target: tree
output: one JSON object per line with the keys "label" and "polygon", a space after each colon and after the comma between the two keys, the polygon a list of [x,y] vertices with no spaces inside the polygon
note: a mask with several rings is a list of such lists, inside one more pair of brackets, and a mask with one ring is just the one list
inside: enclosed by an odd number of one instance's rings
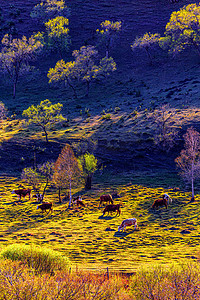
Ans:
{"label": "tree", "polygon": [[189,128],[184,136],[185,145],[184,146],[185,149],[181,150],[180,156],[175,159],[177,166],[181,171],[180,174],[187,182],[191,183],[192,192],[192,196],[191,201],[194,201],[194,183],[197,178],[200,178],[200,136],[199,132],[192,128]]}
{"label": "tree", "polygon": [[163,150],[167,152],[172,148],[173,148],[177,141],[178,137],[178,133],[177,129],[172,126],[173,118],[177,111],[170,109],[168,105],[162,105],[160,108],[155,110],[153,116],[155,124],[156,122],[156,127],[155,132],[154,141],[157,146]]}
{"label": "tree", "polygon": [[39,52],[42,49],[43,45],[40,40],[39,40],[32,35],[28,40],[27,37],[23,36],[22,39],[12,39],[12,37],[7,34],[2,38],[2,43],[3,47],[0,53],[0,63],[3,71],[8,74],[10,79],[13,84],[13,98],[17,97],[16,96],[16,88],[19,78],[28,72],[30,72],[32,69],[28,63],[35,58],[35,54]]}
{"label": "tree", "polygon": [[[77,184],[82,181],[81,180],[81,170],[80,165],[77,160],[72,149],[71,148],[67,143],[64,148],[62,150],[55,164],[54,178],[55,182],[59,188],[61,188],[66,185],[68,185],[69,189],[69,208],[71,207],[72,201],[72,188],[73,184]],[[60,198],[60,194],[59,192],[59,196]]]}
{"label": "tree", "polygon": [[117,35],[121,30],[121,25],[122,27],[121,21],[114,22],[109,20],[104,20],[100,25],[101,29],[97,29],[96,31],[99,36],[105,45],[106,49],[106,56],[108,59],[110,49],[113,44],[114,40],[116,39]]}
{"label": "tree", "polygon": [[7,114],[7,110],[4,103],[0,101],[0,120],[6,119],[5,118]]}
{"label": "tree", "polygon": [[41,187],[41,178],[39,172],[38,173],[37,169],[34,169],[30,167],[28,168],[23,169],[21,176],[22,179],[31,186],[32,186],[33,190],[38,194]]}
{"label": "tree", "polygon": [[70,13],[70,12],[69,8],[65,5],[65,1],[63,0],[47,0],[44,2],[42,2],[38,4],[35,6],[34,7],[31,13],[31,17],[33,18],[37,18],[38,19],[43,20],[44,23],[50,19],[54,18],[58,16],[68,17]]}
{"label": "tree", "polygon": [[85,153],[85,154],[79,157],[80,164],[82,165],[84,177],[85,177],[85,189],[89,190],[90,189],[91,189],[92,182],[92,178],[94,173],[97,169],[97,162],[98,162],[94,155],[89,153]]}
{"label": "tree", "polygon": [[66,51],[70,42],[69,39],[69,28],[67,27],[69,24],[69,20],[66,18],[62,16],[58,16],[54,18],[49,20],[45,23],[45,25],[48,35],[48,46],[53,49],[55,49],[56,48],[59,53],[60,57],[62,57],[62,51],[64,50]]}
{"label": "tree", "polygon": [[53,174],[54,170],[54,163],[48,161],[48,162],[43,163],[43,164],[38,166],[38,170],[42,178],[44,179],[45,183],[44,188],[42,194],[41,200],[45,199],[44,198],[45,193],[48,185],[50,181],[52,181]]}
{"label": "tree", "polygon": [[197,51],[200,56],[200,4],[193,3],[195,4],[190,4],[181,8],[180,10],[172,12],[170,19],[166,26],[165,36],[160,39],[160,47],[164,48],[168,47],[170,53],[175,54],[182,51],[188,47],[194,47]]}
{"label": "tree", "polygon": [[72,55],[75,59],[74,62],[70,62],[66,63],[62,60],[57,62],[55,68],[50,68],[48,73],[49,83],[63,81],[67,83],[73,90],[76,97],[75,88],[73,82],[76,80],[86,82],[86,96],[90,95],[89,94],[89,90],[92,80],[99,78],[105,77],[110,75],[110,73],[116,70],[116,64],[112,57],[108,58],[106,57],[101,59],[98,65],[95,64],[95,60],[97,56],[98,52],[94,46],[84,46],[79,49],[73,51]]}
{"label": "tree", "polygon": [[152,64],[152,58],[149,49],[155,47],[155,45],[159,43],[160,38],[160,34],[157,33],[153,34],[149,33],[145,33],[142,37],[137,37],[131,46],[131,47],[133,51],[137,48],[143,49],[145,50],[147,54],[151,64]]}
{"label": "tree", "polygon": [[47,129],[51,127],[52,125],[60,122],[66,119],[60,113],[60,112],[63,106],[61,103],[53,104],[47,99],[45,100],[40,102],[40,104],[36,106],[32,105],[28,109],[24,110],[22,115],[28,118],[27,119],[27,124],[35,124],[40,127],[41,127],[45,134],[46,140],[47,143],[48,141],[48,133]]}

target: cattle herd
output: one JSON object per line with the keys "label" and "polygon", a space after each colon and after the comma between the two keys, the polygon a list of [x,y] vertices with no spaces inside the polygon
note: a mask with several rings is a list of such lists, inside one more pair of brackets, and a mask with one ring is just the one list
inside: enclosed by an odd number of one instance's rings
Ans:
{"label": "cattle herd", "polygon": [[[105,213],[109,214],[115,212],[116,212],[116,216],[119,215],[119,217],[121,213],[120,206],[121,208],[121,203],[117,204],[114,204],[113,201],[112,195],[108,194],[104,195],[100,196],[99,208],[103,203],[107,203],[103,211],[103,215],[104,217]],[[167,210],[169,204],[172,203],[172,200],[167,193],[166,195],[166,193],[162,195],[162,199],[156,199],[152,205],[152,208],[155,209],[160,207],[165,206]],[[119,232],[125,230],[127,226],[132,226],[133,224],[135,229],[137,229],[138,225],[137,224],[137,219],[135,218],[129,218],[131,219],[126,219],[122,221],[121,225],[119,225],[118,230]],[[15,190],[11,191],[18,196],[20,202],[22,196],[25,200],[25,198],[28,194],[30,201],[31,195],[31,189],[17,189],[19,190]],[[37,209],[39,209],[43,212],[52,212],[53,210],[53,204],[50,202],[42,202],[41,204],[37,206]],[[74,199],[73,199],[72,203],[79,207],[79,206],[84,207],[85,207],[85,205],[80,196],[79,196]]]}

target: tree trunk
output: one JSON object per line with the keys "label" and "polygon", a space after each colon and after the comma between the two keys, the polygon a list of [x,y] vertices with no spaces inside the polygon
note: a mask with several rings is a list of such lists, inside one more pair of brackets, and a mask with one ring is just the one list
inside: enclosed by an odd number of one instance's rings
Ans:
{"label": "tree trunk", "polygon": [[74,97],[77,99],[78,98],[77,95],[76,91],[74,87],[70,82],[68,79],[67,82],[69,86],[70,87],[71,87],[74,93]]}
{"label": "tree trunk", "polygon": [[88,81],[86,81],[86,86],[87,84],[86,89],[86,95],[84,96],[88,97],[89,93],[90,82]]}
{"label": "tree trunk", "polygon": [[16,97],[16,82],[14,82],[13,89],[13,99],[17,98]]}
{"label": "tree trunk", "polygon": [[61,194],[61,188],[59,186],[58,191],[59,203],[61,204],[62,203]]}
{"label": "tree trunk", "polygon": [[145,46],[145,49],[150,61],[151,66],[153,62],[152,63],[152,59],[150,53],[147,46],[146,48]]}
{"label": "tree trunk", "polygon": [[46,178],[46,182],[43,192],[42,197],[42,201],[44,198],[44,197],[48,183],[48,178]]}
{"label": "tree trunk", "polygon": [[92,181],[92,175],[90,174],[88,175],[87,176],[85,183],[85,188],[86,190],[90,190],[91,189]]}
{"label": "tree trunk", "polygon": [[71,182],[70,180],[69,187],[69,204],[68,208],[71,208],[72,200],[71,187]]}
{"label": "tree trunk", "polygon": [[194,202],[194,198],[195,200],[194,195],[194,180],[192,176],[192,197],[190,202]]}
{"label": "tree trunk", "polygon": [[45,134],[46,142],[48,143],[49,142],[48,139],[48,135],[45,127],[43,127],[43,128]]}

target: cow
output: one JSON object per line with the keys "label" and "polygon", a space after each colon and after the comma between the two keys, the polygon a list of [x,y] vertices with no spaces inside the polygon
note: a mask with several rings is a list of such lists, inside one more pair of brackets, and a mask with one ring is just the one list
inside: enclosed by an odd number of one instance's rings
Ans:
{"label": "cow", "polygon": [[99,208],[103,202],[106,202],[107,204],[107,202],[111,204],[113,204],[113,200],[111,195],[109,194],[105,194],[107,195],[101,195],[100,198]]}
{"label": "cow", "polygon": [[162,195],[163,199],[166,199],[167,201],[168,206],[171,202],[172,204],[172,200],[166,192],[164,195],[163,193],[163,197]]}
{"label": "cow", "polygon": [[31,197],[31,189],[17,189],[19,190],[14,190],[13,189],[12,194],[16,194],[19,198],[20,201],[21,199],[22,195],[23,196],[25,200],[25,198],[28,194],[29,196],[29,201]]}
{"label": "cow", "polygon": [[163,206],[165,206],[167,210],[168,206],[168,200],[165,198],[162,199],[159,199],[155,200],[152,206],[152,208],[157,208]]}
{"label": "cow", "polygon": [[85,207],[85,206],[84,202],[83,202],[81,197],[79,196],[72,201],[78,206],[80,206]]}
{"label": "cow", "polygon": [[116,215],[120,214],[118,215],[120,215],[121,212],[120,209],[121,204],[115,204],[117,205],[111,204],[110,204],[106,206],[103,211],[103,217],[104,215],[107,211],[109,215],[110,212],[116,212],[117,210],[117,214]]}
{"label": "cow", "polygon": [[42,213],[47,211],[48,210],[52,212],[53,210],[52,205],[53,207],[52,203],[48,202],[44,202],[36,207],[38,208],[36,209],[41,209]]}
{"label": "cow", "polygon": [[127,219],[123,220],[120,226],[118,226],[118,232],[120,232],[120,230],[126,230],[126,226],[129,226],[134,225],[135,229],[137,228],[137,219],[135,218],[129,218],[131,219]]}

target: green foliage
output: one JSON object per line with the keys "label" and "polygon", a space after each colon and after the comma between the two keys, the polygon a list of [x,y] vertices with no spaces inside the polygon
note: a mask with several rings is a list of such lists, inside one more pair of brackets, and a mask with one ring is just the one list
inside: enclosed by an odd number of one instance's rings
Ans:
{"label": "green foliage", "polygon": [[200,4],[193,3],[193,4],[186,5],[179,10],[175,11],[171,14],[170,19],[166,26],[165,37],[161,39],[160,45],[165,48],[168,47],[170,53],[175,54],[184,50],[185,48],[193,46],[197,50],[200,56],[200,47],[199,49],[200,41]]}
{"label": "green foliage", "polygon": [[24,168],[21,175],[21,178],[32,187],[35,192],[39,193],[39,190],[41,186],[41,178],[39,173],[38,170],[34,169],[30,167],[26,168]]}
{"label": "green foliage", "polygon": [[97,169],[97,162],[98,162],[94,155],[89,153],[85,153],[85,154],[79,157],[79,160],[82,166],[83,170],[83,171],[86,175],[90,175],[94,173]]}
{"label": "green foliage", "polygon": [[37,18],[38,19],[43,20],[44,24],[47,20],[54,18],[58,16],[68,17],[70,13],[70,12],[69,8],[65,5],[65,1],[63,0],[47,0],[44,2],[42,2],[38,4],[35,6],[34,7],[31,13],[31,17],[33,18]]}
{"label": "green foliage", "polygon": [[12,39],[12,37],[7,34],[2,38],[2,43],[3,47],[0,54],[0,63],[3,71],[8,74],[10,79],[13,84],[13,99],[16,95],[16,86],[18,82],[20,76],[22,76],[26,73],[31,71],[30,67],[29,62],[34,59],[34,54],[39,52],[42,49],[43,45],[40,40],[33,35],[28,39],[24,36],[20,39]]}
{"label": "green foliage", "polygon": [[110,120],[111,118],[111,114],[106,114],[102,116],[101,119],[104,120]]}
{"label": "green foliage", "polygon": [[65,63],[63,59],[57,62],[55,68],[50,68],[48,73],[49,83],[61,81],[66,82],[74,91],[76,97],[75,87],[74,89],[73,81],[76,80],[86,82],[87,89],[86,96],[88,96],[90,84],[92,80],[110,75],[110,73],[116,70],[116,64],[112,57],[108,58],[106,57],[100,60],[99,66],[95,64],[95,60],[98,54],[98,52],[94,46],[83,46],[78,50],[74,50],[72,55],[76,60],[69,62]]}
{"label": "green foliage", "polygon": [[115,22],[108,20],[106,20],[100,24],[101,29],[97,29],[96,31],[102,41],[105,45],[106,49],[106,56],[108,59],[109,52],[112,45],[117,36],[117,34],[121,31],[121,27],[122,27],[121,21],[117,21]]}
{"label": "green foliage", "polygon": [[155,45],[159,43],[160,38],[160,34],[157,33],[153,34],[149,33],[145,33],[142,37],[136,37],[135,41],[134,42],[131,46],[131,47],[133,51],[137,48],[141,48],[145,50],[151,62],[152,62],[152,59],[150,54],[149,49],[155,47]]}
{"label": "green foliage", "polygon": [[1,256],[7,259],[11,259],[13,261],[21,261],[34,269],[38,273],[51,273],[51,274],[57,271],[58,270],[66,270],[70,265],[69,259],[58,252],[47,248],[43,247],[42,248],[38,246],[32,245],[31,246],[22,244],[12,244],[4,249],[1,253]]}
{"label": "green foliage", "polygon": [[61,50],[67,50],[69,43],[69,30],[68,26],[69,24],[69,20],[66,18],[62,16],[58,16],[53,19],[48,20],[45,24],[46,29],[48,34],[48,46],[53,49],[55,49],[56,48],[60,54],[61,56],[62,54]]}
{"label": "green foliage", "polygon": [[48,142],[48,134],[47,129],[51,127],[52,125],[60,122],[65,120],[65,119],[60,112],[63,106],[61,103],[53,104],[47,99],[45,100],[40,102],[40,104],[36,106],[32,105],[28,109],[24,110],[22,115],[26,117],[28,120],[27,119],[27,124],[35,124],[43,129],[44,132],[46,137],[46,141]]}

